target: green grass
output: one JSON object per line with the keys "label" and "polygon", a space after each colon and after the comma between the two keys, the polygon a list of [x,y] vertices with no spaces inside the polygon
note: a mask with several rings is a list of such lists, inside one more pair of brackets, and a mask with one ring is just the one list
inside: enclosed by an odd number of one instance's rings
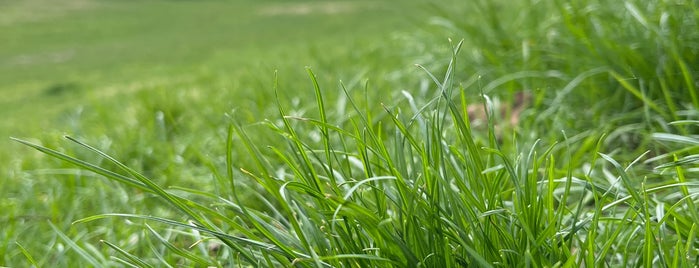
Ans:
{"label": "green grass", "polygon": [[[384,2],[371,2],[356,1],[336,13],[326,13],[320,8],[316,14],[300,15],[292,14],[270,15],[265,10],[293,4],[274,2],[261,3],[209,1],[148,1],[140,3],[113,1],[72,1],[64,7],[48,7],[40,0],[20,2],[10,1],[0,3],[9,14],[0,27],[5,40],[0,51],[0,74],[3,111],[3,136],[16,135],[17,131],[31,133],[36,130],[22,125],[25,120],[39,121],[35,125],[42,127],[51,124],[52,115],[83,103],[92,103],[124,92],[128,94],[154,87],[172,87],[195,80],[211,78],[225,81],[209,81],[229,86],[234,79],[247,78],[249,73],[264,72],[270,76],[274,69],[292,70],[320,64],[320,53],[341,54],[355,45],[367,43],[372,39],[389,37],[385,35],[391,31],[406,27],[410,23],[394,15],[402,9],[393,10]],[[289,57],[293,51],[294,63],[279,62],[279,58]],[[31,110],[39,105],[50,111],[42,114]],[[309,4],[299,1],[300,6]]]}
{"label": "green grass", "polygon": [[[507,4],[486,0],[409,6],[397,14],[414,16],[410,22],[394,20],[388,2],[369,8],[364,17],[318,14],[270,19],[223,2],[149,1],[136,12],[134,3],[98,1],[79,20],[50,13],[53,23],[18,20],[10,25],[31,25],[42,35],[62,25],[101,25],[117,34],[98,39],[87,33],[86,54],[120,42],[131,43],[121,57],[84,56],[61,72],[43,64],[23,79],[21,67],[8,68],[6,92],[26,90],[6,100],[7,114],[18,113],[28,116],[7,120],[19,137],[10,145],[1,208],[4,212],[0,266],[149,266],[240,267],[244,266],[389,267],[594,267],[598,266],[691,267],[699,265],[697,170],[699,150],[699,116],[696,89],[699,37],[693,30],[699,21],[699,8],[691,1],[621,1],[609,4],[593,0],[564,3],[557,1],[523,1]],[[243,36],[278,41],[262,46],[219,47],[216,34],[233,25],[245,30]],[[211,33],[184,22],[203,14],[228,13],[235,9],[242,16],[212,24]],[[152,32],[132,35],[136,26],[114,22],[127,11],[151,15]],[[9,46],[8,55],[63,47],[60,39],[42,44],[18,31],[11,35],[36,47]],[[506,102],[522,89],[531,93],[532,101],[514,126],[507,123],[513,109]],[[491,117],[484,126],[468,118],[469,105],[483,102]],[[182,36],[201,36],[200,41],[184,42],[181,52],[162,52],[167,43]],[[167,10],[184,18],[180,29],[172,29],[154,10]],[[50,109],[9,109],[24,102],[27,97]],[[242,5],[251,10],[278,2]],[[79,41],[79,29],[62,42]],[[43,89],[59,96],[40,95],[43,85],[54,85]],[[302,34],[290,34],[297,26],[306,29]],[[79,90],[79,98],[61,92]],[[282,29],[271,34],[264,29]]]}

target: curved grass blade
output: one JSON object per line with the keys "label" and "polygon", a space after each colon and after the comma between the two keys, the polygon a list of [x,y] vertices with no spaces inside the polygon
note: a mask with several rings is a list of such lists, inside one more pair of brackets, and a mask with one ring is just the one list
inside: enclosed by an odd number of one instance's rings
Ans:
{"label": "curved grass blade", "polygon": [[62,153],[36,144],[16,138],[11,137],[11,139],[24,145],[28,146],[48,155],[66,162],[70,163],[79,167],[85,169],[127,185],[128,186],[137,188],[149,192],[153,192],[147,186],[139,181],[105,169],[95,165],[87,162],[67,155]]}
{"label": "curved grass blade", "polygon": [[101,242],[125,256],[126,258],[137,265],[137,267],[154,267],[137,257],[130,253],[111,243],[107,241],[103,240],[99,241]]}
{"label": "curved grass blade", "polygon": [[68,244],[68,246],[72,249],[93,267],[100,267],[105,266],[101,263],[93,257],[87,252],[78,245],[70,238],[61,231],[52,223],[48,222],[49,225],[54,231],[62,240]]}
{"label": "curved grass blade", "polygon": [[157,238],[160,243],[176,254],[190,260],[199,265],[207,267],[211,267],[213,264],[209,261],[203,258],[186,251],[176,246],[171,243],[166,239],[159,234],[147,224],[146,225],[147,229]]}
{"label": "curved grass blade", "polygon": [[[223,239],[233,240],[239,243],[254,247],[260,250],[272,253],[286,253],[285,251],[277,247],[276,245],[250,239],[239,237],[216,231],[197,225],[192,225],[168,219],[153,216],[130,214],[110,213],[108,214],[103,214],[87,217],[73,222],[73,224],[83,223],[106,218],[112,217],[135,218],[159,222],[169,225],[189,229],[193,229],[201,232],[210,234]],[[308,255],[298,252],[292,252],[297,256],[305,258],[309,258]],[[255,264],[256,262],[250,262]]]}
{"label": "curved grass blade", "polygon": [[40,267],[36,262],[32,255],[27,251],[25,247],[20,244],[20,243],[16,241],[15,243],[18,247],[27,260],[34,266],[32,267]]}

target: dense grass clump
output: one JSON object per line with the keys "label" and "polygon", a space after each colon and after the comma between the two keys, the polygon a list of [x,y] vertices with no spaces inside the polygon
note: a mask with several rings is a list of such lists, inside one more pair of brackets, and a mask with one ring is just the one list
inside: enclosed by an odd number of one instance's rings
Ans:
{"label": "dense grass clump", "polygon": [[[688,1],[575,1],[568,4],[550,0],[509,3],[483,0],[433,6],[433,23],[422,31],[395,34],[385,49],[375,43],[362,50],[340,49],[334,54],[357,60],[344,62],[355,74],[334,89],[323,71],[306,69],[310,82],[286,78],[282,72],[272,80],[250,71],[234,81],[205,70],[185,82],[168,84],[184,88],[175,95],[157,86],[136,93],[137,104],[114,103],[114,109],[84,108],[65,116],[76,134],[66,136],[70,143],[59,141],[53,133],[40,142],[14,139],[52,158],[28,154],[16,169],[27,193],[35,193],[38,181],[64,178],[63,186],[42,190],[41,202],[49,207],[50,215],[42,215],[53,235],[42,249],[21,238],[10,246],[13,260],[20,254],[32,265],[84,263],[88,266],[287,267],[598,267],[693,267],[699,265],[698,228],[699,104],[695,81],[699,36],[693,30],[699,20],[696,3]],[[322,58],[323,53],[312,49],[303,52],[318,58],[316,63],[342,77],[348,72]],[[252,88],[245,93],[216,93],[201,87]],[[421,64],[409,69],[383,70],[387,63],[404,66],[414,60]],[[12,224],[5,236],[31,232]],[[445,36],[458,37],[464,41],[445,46]],[[37,168],[39,160],[56,169]],[[31,222],[25,214],[11,217]],[[517,102],[521,95],[532,101]]]}
{"label": "dense grass clump", "polygon": [[[464,266],[517,266],[526,263],[547,266],[569,266],[574,264],[609,265],[654,264],[668,266],[691,266],[696,260],[696,213],[691,193],[699,184],[685,181],[686,168],[679,162],[657,166],[653,181],[639,180],[630,172],[637,163],[624,166],[599,150],[602,136],[583,169],[570,163],[574,142],[568,140],[545,147],[537,143],[509,152],[501,149],[492,123],[486,144],[477,144],[465,110],[466,100],[463,93],[453,97],[452,75],[449,71],[444,80],[434,80],[438,95],[425,105],[406,109],[384,106],[386,117],[380,119],[348,98],[352,114],[340,122],[329,122],[326,102],[318,85],[314,82],[318,110],[315,116],[290,116],[279,103],[279,120],[265,123],[285,141],[268,147],[253,143],[249,133],[235,123],[229,128],[226,165],[223,170],[213,169],[214,181],[218,186],[215,192],[202,192],[196,189],[179,187],[168,190],[96,149],[71,138],[74,142],[101,155],[123,171],[121,175],[37,145],[23,143],[89,170],[157,196],[181,214],[187,221],[135,214],[105,214],[79,220],[85,222],[114,217],[148,220],[169,225],[190,243],[208,245],[196,254],[170,245],[170,251],[157,252],[153,258],[164,260],[167,255],[175,253],[177,262],[211,265],[246,264],[272,266]],[[237,167],[233,155],[234,147],[246,148],[255,166],[245,168]],[[104,242],[125,257],[119,261],[136,264],[147,264],[151,259],[132,255],[117,245]],[[149,227],[151,234],[142,238],[153,236],[166,245],[171,244]]]}
{"label": "dense grass clump", "polygon": [[[541,139],[551,126],[571,132],[603,127],[611,140],[642,153],[650,144],[642,136],[648,137],[654,129],[665,129],[668,122],[697,117],[693,112],[699,104],[696,80],[699,61],[699,36],[695,30],[698,23],[696,1],[620,1],[610,2],[590,1],[564,2],[547,0],[510,2],[488,1],[471,1],[467,3],[448,5],[433,5],[437,16],[431,20],[434,27],[429,29],[442,35],[465,37],[465,56],[468,60],[459,73],[465,82],[473,75],[481,78],[483,91],[487,93],[528,89],[542,93],[536,103],[539,107],[546,106],[545,110],[536,121],[549,121],[539,127],[534,126],[527,129],[536,131]],[[698,131],[693,127],[685,125],[677,128],[685,134]],[[619,134],[617,128],[634,131],[638,134]],[[477,19],[463,14],[486,14]]]}

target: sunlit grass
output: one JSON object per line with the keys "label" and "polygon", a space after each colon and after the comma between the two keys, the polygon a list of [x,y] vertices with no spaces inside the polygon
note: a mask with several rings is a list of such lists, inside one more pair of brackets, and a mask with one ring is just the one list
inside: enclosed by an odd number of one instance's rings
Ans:
{"label": "sunlit grass", "polygon": [[[452,6],[436,4],[430,32],[395,33],[389,43],[334,51],[341,63],[324,58],[323,51],[311,51],[318,65],[303,72],[286,66],[277,72],[258,66],[235,79],[206,69],[184,81],[148,86],[129,95],[131,103],[105,102],[103,107],[89,106],[66,115],[68,143],[55,131],[39,135],[40,140],[13,139],[42,153],[37,155],[24,149],[11,170],[18,182],[3,208],[20,203],[22,194],[37,199],[26,209],[9,210],[9,227],[3,230],[7,242],[1,260],[10,264],[110,266],[317,267],[449,267],[476,266],[595,267],[599,266],[692,267],[699,265],[697,170],[699,146],[695,75],[697,36],[688,31],[699,19],[692,2],[622,1],[618,3],[527,1],[505,6],[493,1],[475,1]],[[520,113],[513,99],[524,91],[532,97]],[[471,107],[482,107],[488,118],[477,118]],[[23,237],[40,233],[41,244]],[[443,36],[464,37],[462,42],[450,42]],[[242,91],[213,93],[217,87]],[[463,17],[470,9],[480,16]]]}

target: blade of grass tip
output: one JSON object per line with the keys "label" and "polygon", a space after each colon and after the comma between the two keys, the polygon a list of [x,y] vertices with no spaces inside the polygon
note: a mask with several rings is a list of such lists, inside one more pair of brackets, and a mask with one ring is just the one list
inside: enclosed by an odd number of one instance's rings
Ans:
{"label": "blade of grass tip", "polygon": [[[520,168],[520,178],[521,176],[525,186],[525,193],[529,195],[527,198],[529,199],[528,203],[538,208],[533,210],[534,215],[530,215],[532,220],[533,219],[543,218],[541,207],[543,205],[540,198],[543,193],[538,190],[538,186],[537,171],[540,170],[540,162],[536,160],[539,158],[536,149],[540,140],[538,138],[532,145],[530,150],[524,163]],[[533,170],[533,173],[530,178],[529,169]],[[536,228],[534,221],[531,225]],[[521,158],[518,162],[521,164]]]}
{"label": "blade of grass tip", "polygon": [[597,141],[594,151],[594,152],[591,156],[593,157],[590,161],[590,168],[586,173],[585,175],[590,184],[593,185],[593,182],[591,177],[592,173],[595,170],[591,167],[595,167],[597,162],[599,158],[598,157],[599,155],[595,153],[602,151],[601,150],[602,146],[607,137],[607,133],[602,133]]}
{"label": "blade of grass tip", "polygon": [[279,189],[280,194],[284,201],[288,202],[292,202],[294,200],[287,197],[285,193],[287,189],[307,195],[311,197],[318,198],[316,199],[327,198],[319,193],[314,191],[314,189],[306,184],[298,182],[289,181],[283,184]]}
{"label": "blade of grass tip", "polygon": [[646,155],[650,153],[650,151],[646,151],[640,155],[630,163],[628,165],[624,170],[624,171],[628,171],[631,167],[640,161]]}
{"label": "blade of grass tip", "polygon": [[442,89],[443,87],[442,83],[440,82],[438,78],[431,73],[427,68],[419,64],[415,64],[415,66],[424,71],[437,86],[438,88]]}
{"label": "blade of grass tip", "polygon": [[[696,249],[696,235],[698,227],[697,223],[695,222],[694,222],[686,238],[687,239],[686,243],[684,247],[686,251],[693,249],[697,250]],[[699,256],[695,256],[697,262],[699,262]]]}
{"label": "blade of grass tip", "polygon": [[[452,57],[448,65],[444,78],[441,82],[430,72],[422,65],[416,65],[426,73],[434,82],[438,87],[439,91],[439,95],[435,99],[438,105],[443,98],[453,115],[456,109],[457,111],[456,107],[451,98],[452,97],[453,79],[453,71],[455,67],[456,61],[456,55],[460,49],[463,39],[456,47],[452,46]],[[448,115],[444,113],[440,121],[442,125],[446,124],[446,120],[442,120]],[[422,108],[425,108],[432,104],[433,101],[431,101]],[[437,110],[437,117],[439,117],[440,110]],[[453,40],[449,39],[451,45]]]}
{"label": "blade of grass tip", "polygon": [[15,243],[25,257],[33,267],[40,267],[36,262],[32,255],[31,255],[25,247],[18,242],[16,241]]}
{"label": "blade of grass tip", "polygon": [[79,255],[88,263],[93,267],[102,267],[103,265],[97,260],[78,245],[71,239],[61,231],[52,223],[48,222],[49,225],[54,231],[65,243]]}
{"label": "blade of grass tip", "polygon": [[11,137],[11,139],[24,145],[28,146],[57,159],[70,163],[79,167],[96,173],[105,177],[127,185],[127,186],[137,188],[144,191],[149,192],[153,192],[146,185],[138,181],[128,177],[118,174],[95,165],[75,158],[51,149],[38,145],[34,144],[30,142],[15,138]]}
{"label": "blade of grass tip", "polygon": [[314,89],[316,99],[317,107],[320,117],[320,130],[323,137],[323,143],[325,151],[327,169],[324,164],[323,166],[326,170],[331,181],[332,185],[337,185],[335,176],[332,170],[333,170],[332,151],[334,151],[331,147],[330,143],[328,125],[327,116],[325,110],[325,106],[323,97],[321,89],[317,80],[316,76],[309,66],[305,68],[312,82]]}
{"label": "blade of grass tip", "polygon": [[515,187],[517,193],[525,193],[522,189],[521,183],[518,178],[515,168],[510,159],[500,150],[495,149],[487,147],[482,147],[481,149],[486,152],[497,156],[501,159],[507,173],[511,175],[511,180]]}
{"label": "blade of grass tip", "polygon": [[[471,119],[468,114],[468,104],[469,104],[466,97],[465,89],[462,87],[460,87],[460,104],[462,109],[458,112],[456,112],[455,119],[453,119],[464,123],[457,123],[456,125],[463,129],[460,130],[460,131],[468,133],[468,135],[471,135],[471,124],[470,126]],[[465,120],[462,118],[465,117]]]}
{"label": "blade of grass tip", "polygon": [[[288,135],[287,139],[294,145],[296,151],[300,157],[303,163],[307,167],[313,167],[313,163],[310,158],[300,137],[296,131],[291,124],[289,118],[286,114],[278,94],[278,89],[275,89],[275,94],[279,115],[283,123]],[[310,184],[319,192],[323,192],[322,186],[323,184],[319,177],[315,168],[309,168],[307,170],[310,174],[311,179],[306,182]]]}
{"label": "blade of grass tip", "polygon": [[[345,85],[341,82],[340,85],[344,93],[351,105],[353,109],[359,116],[359,118],[362,122],[365,128],[367,128],[371,130],[372,126],[370,122],[369,111],[367,111],[367,115],[364,115],[354,100],[351,96]],[[374,133],[373,131],[370,131],[369,135],[373,135]],[[373,140],[377,140],[375,136],[371,136]],[[365,85],[366,88],[368,85],[368,81]]]}
{"label": "blade of grass tip", "polygon": [[[489,96],[488,96],[483,92],[481,92],[481,96],[484,100],[483,104],[486,115],[488,127],[488,132],[489,142],[490,146],[496,148],[494,149],[500,150],[500,144],[497,140],[497,134],[495,128],[495,124],[496,118],[494,110],[494,105],[492,101]],[[516,174],[512,174],[513,176]]]}
{"label": "blade of grass tip", "polygon": [[[456,46],[452,46],[452,57],[444,77],[442,85],[445,88],[441,88],[442,94],[446,97],[446,101],[451,101],[451,91],[453,88],[454,79],[453,78],[454,69],[456,68],[457,57],[460,50],[463,44],[464,40],[465,39],[461,39]],[[452,40],[450,38],[448,43],[452,44]]]}
{"label": "blade of grass tip", "polygon": [[100,241],[121,254],[129,260],[138,267],[154,267],[132,254],[122,249],[116,245],[104,240],[100,240]]}
{"label": "blade of grass tip", "polygon": [[406,91],[402,91],[402,93],[406,99],[407,99],[410,106],[413,111],[413,115],[410,119],[409,122],[410,120],[409,126],[413,122],[417,122],[419,127],[419,129],[426,129],[426,125],[425,121],[423,117],[424,113],[431,107],[432,107],[432,101],[428,102],[427,104],[420,108],[418,108],[414,98],[413,97],[410,93]]}
{"label": "blade of grass tip", "polygon": [[[468,156],[471,161],[470,162],[474,164],[477,171],[481,172],[486,170],[485,165],[481,156],[480,151],[474,140],[470,123],[468,116],[468,112],[466,111],[467,107],[468,107],[464,91],[465,92],[464,88],[461,88],[461,102],[463,106],[464,111],[463,112],[458,109],[455,104],[450,106],[451,111],[453,120],[457,128],[459,135],[460,140],[466,144],[466,148],[469,153]],[[467,118],[464,121],[464,115]]]}
{"label": "blade of grass tip", "polygon": [[403,136],[411,145],[415,149],[419,155],[425,155],[424,150],[421,145],[410,132],[407,128],[398,118],[397,114],[391,111],[392,110],[383,103],[381,104],[384,109],[389,115],[394,124],[398,129]]}
{"label": "blade of grass tip", "polygon": [[[353,140],[358,148],[358,153],[364,161],[364,163],[367,163],[366,159],[369,151],[370,151],[378,155],[380,154],[377,150],[368,145],[366,137],[368,135],[371,141],[375,143],[380,143],[380,140],[374,131],[369,119],[368,115],[363,115],[345,87],[341,84],[342,88],[354,110],[358,115],[364,127],[360,128],[355,119],[350,119],[353,131],[345,131],[339,128],[335,131],[342,133],[346,137],[350,137],[352,138],[347,140]],[[362,169],[366,176],[367,177],[372,177],[371,167],[368,165],[363,165]],[[368,110],[366,114],[370,114]],[[340,192],[339,188],[336,192]],[[342,140],[344,144],[346,141]],[[364,135],[360,134],[364,132]]]}
{"label": "blade of grass tip", "polygon": [[693,125],[698,125],[699,127],[699,120],[678,120],[668,123],[670,125],[684,125],[688,124]]}
{"label": "blade of grass tip", "polygon": [[[320,122],[323,122],[324,125],[328,123],[327,115],[325,113],[325,103],[323,100],[323,93],[320,89],[320,85],[318,84],[318,80],[313,72],[310,67],[306,67],[306,71],[311,79],[313,86],[313,90],[315,94],[316,100],[316,104],[318,104],[318,112],[320,116]],[[327,138],[328,132],[327,127],[321,127],[322,132]]]}
{"label": "blade of grass tip", "polygon": [[155,194],[166,200],[169,203],[179,210],[199,223],[206,224],[206,220],[196,213],[191,209],[177,197],[167,192],[151,180],[103,152],[91,146],[66,135],[65,138],[82,146],[106,159],[116,165],[123,170],[133,176],[148,187]]}

